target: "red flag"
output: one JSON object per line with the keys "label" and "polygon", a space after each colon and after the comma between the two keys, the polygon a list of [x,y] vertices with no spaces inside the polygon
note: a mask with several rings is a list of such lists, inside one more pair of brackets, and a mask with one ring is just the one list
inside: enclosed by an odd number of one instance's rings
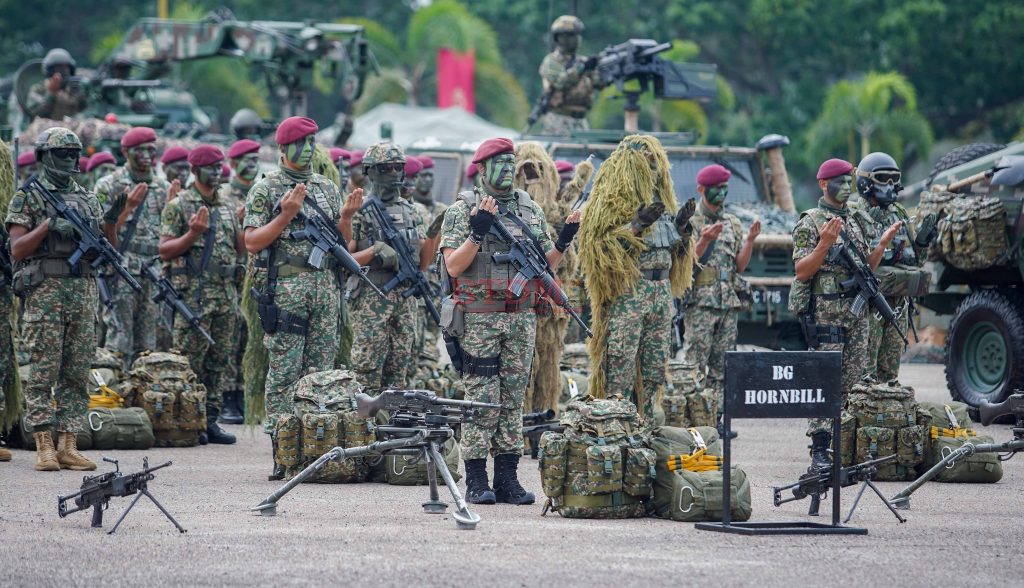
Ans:
{"label": "red flag", "polygon": [[448,48],[439,48],[437,58],[437,103],[439,107],[444,108],[458,106],[471,113],[475,112],[474,79],[475,53],[472,51],[462,54]]}

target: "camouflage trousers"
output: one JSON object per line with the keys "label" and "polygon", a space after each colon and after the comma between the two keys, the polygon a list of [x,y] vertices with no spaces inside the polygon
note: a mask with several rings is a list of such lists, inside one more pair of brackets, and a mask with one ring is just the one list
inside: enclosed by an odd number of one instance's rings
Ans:
{"label": "camouflage trousers", "polygon": [[95,318],[97,295],[95,280],[87,278],[47,278],[24,298],[23,328],[21,342],[29,357],[30,367],[24,389],[26,404],[26,424],[33,429],[51,426],[57,431],[76,432],[84,430],[89,398],[88,383],[90,366],[96,351]]}
{"label": "camouflage trousers", "polygon": [[563,387],[560,365],[564,350],[564,338],[568,329],[569,317],[562,312],[555,316],[541,316],[537,318],[537,330],[534,362],[529,389],[524,407],[524,412],[532,412],[550,409],[556,409]]}
{"label": "camouflage trousers", "polygon": [[13,315],[13,295],[10,287],[0,288],[0,424],[4,419],[6,404],[5,390],[13,390],[17,373],[18,365],[14,350]]}
{"label": "camouflage trousers", "polygon": [[280,310],[294,314],[307,321],[306,333],[302,335],[279,331],[272,335],[264,335],[264,343],[268,351],[268,370],[265,387],[265,402],[267,418],[263,429],[269,434],[274,428],[278,417],[293,414],[293,402],[289,387],[307,373],[332,369],[338,352],[339,337],[338,324],[340,313],[340,292],[337,281],[331,271],[310,271],[291,277],[279,279],[274,299]]}
{"label": "camouflage trousers", "polygon": [[726,352],[735,349],[737,334],[737,309],[719,309],[692,305],[685,309],[683,318],[685,327],[683,346],[684,364],[698,367],[701,376],[706,365],[707,370],[702,386],[702,390],[714,390],[720,407],[724,399],[724,382],[725,356]]}
{"label": "camouflage trousers", "polygon": [[[901,359],[906,346],[896,329],[879,317],[871,316],[869,329],[869,354],[867,370],[878,382],[888,382],[898,378]],[[886,298],[887,301],[896,313],[898,321],[906,333],[909,327],[909,306],[907,299]]]}
{"label": "camouflage trousers", "polygon": [[[226,383],[225,378],[230,366],[237,342],[239,314],[234,288],[226,288],[226,297],[214,300],[203,300],[201,308],[192,307],[200,316],[200,324],[211,336],[214,341],[211,345],[199,331],[179,316],[174,319],[174,347],[188,358],[190,366],[207,391],[206,402],[207,414],[217,414],[222,406],[223,387]],[[182,292],[182,297],[192,304],[193,296],[191,292]]]}
{"label": "camouflage trousers", "polygon": [[[870,311],[866,311],[859,317],[853,315],[849,310],[851,302],[847,299],[836,301],[818,301],[815,319],[817,326],[838,326],[845,329],[845,338],[843,343],[821,343],[817,351],[842,351],[842,384],[843,406],[854,385],[861,381],[868,369],[869,343],[869,319]],[[832,419],[816,418],[808,420],[807,436],[817,432],[832,432]]]}
{"label": "camouflage trousers", "polygon": [[542,135],[567,135],[574,131],[582,131],[589,130],[589,124],[586,118],[577,118],[549,111],[542,115],[539,121]]}
{"label": "camouflage trousers", "polygon": [[148,281],[136,276],[142,287],[141,292],[136,292],[118,278],[111,301],[112,309],[101,305],[101,314],[105,327],[105,348],[120,354],[125,368],[129,368],[132,362],[142,351],[156,350],[156,328],[158,315],[163,309],[151,300],[152,286]]}
{"label": "camouflage trousers", "polygon": [[417,334],[418,315],[415,298],[403,298],[399,289],[395,289],[382,298],[367,288],[361,288],[360,294],[351,301],[351,314],[353,337],[351,360],[352,369],[357,374],[362,385],[370,389],[380,389],[390,387],[404,388],[410,376],[415,373],[417,358],[414,348]]}
{"label": "camouflage trousers", "polygon": [[501,409],[480,411],[473,421],[462,425],[461,451],[464,460],[483,459],[490,455],[513,453],[520,456],[523,452],[522,421],[524,398],[529,379],[534,350],[536,319],[532,309],[513,313],[465,313],[465,332],[460,341],[463,352],[477,358],[499,357],[499,375],[488,377],[464,374],[462,380],[465,391],[465,400],[501,404]]}
{"label": "camouflage trousers", "polygon": [[656,391],[666,383],[665,369],[670,352],[673,308],[670,280],[652,280],[640,279],[634,289],[612,301],[607,311],[608,327],[603,358],[601,363],[605,374],[605,390],[607,394],[618,393],[634,402],[644,419],[653,419]]}

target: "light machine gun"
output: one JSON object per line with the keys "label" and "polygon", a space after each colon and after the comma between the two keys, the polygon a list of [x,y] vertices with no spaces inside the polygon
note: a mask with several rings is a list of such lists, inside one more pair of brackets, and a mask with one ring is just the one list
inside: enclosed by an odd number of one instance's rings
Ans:
{"label": "light machine gun", "polygon": [[551,431],[561,432],[565,429],[555,417],[555,411],[550,409],[526,414],[523,415],[522,425],[522,436],[530,442],[530,450],[531,458],[538,459],[540,438],[544,432]]}
{"label": "light machine gun", "polygon": [[422,390],[386,390],[374,398],[360,392],[355,395],[358,415],[363,418],[371,418],[383,409],[389,415],[387,424],[376,427],[377,441],[362,447],[336,447],[324,454],[252,509],[265,516],[276,516],[278,501],[296,486],[314,475],[330,461],[362,456],[391,454],[420,456],[426,461],[430,495],[429,500],[422,505],[426,514],[445,514],[448,504],[439,500],[437,485],[437,473],[441,475],[458,508],[453,516],[459,529],[474,530],[481,517],[470,511],[449,470],[441,452],[441,446],[455,435],[450,425],[463,423],[475,417],[475,411],[482,409],[499,410],[501,405],[439,398],[433,392]]}
{"label": "light machine gun", "polygon": [[[833,479],[831,467],[802,474],[797,482],[787,485],[773,488],[773,502],[776,506],[810,497],[811,501],[808,510],[808,516],[818,516],[821,501],[831,487]],[[880,466],[897,459],[897,454],[871,460],[840,469],[840,487],[847,487],[860,483],[861,487],[844,522],[849,522],[865,490],[870,487],[889,508],[900,522],[905,522],[904,518],[895,511],[871,480]],[[783,498],[783,493],[791,489],[792,497]]]}

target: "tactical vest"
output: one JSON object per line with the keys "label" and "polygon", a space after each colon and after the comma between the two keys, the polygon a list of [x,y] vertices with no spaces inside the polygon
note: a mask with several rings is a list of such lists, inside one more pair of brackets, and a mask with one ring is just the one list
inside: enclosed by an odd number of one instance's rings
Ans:
{"label": "tactical vest", "polygon": [[[186,275],[189,281],[199,276],[206,237],[205,233],[199,236],[190,248],[177,258],[171,261],[170,276]],[[217,227],[210,226],[207,230],[216,230],[211,247],[216,247],[216,242],[225,237],[225,226],[231,224],[230,216],[235,214],[234,209],[223,200],[219,200],[217,205],[206,205],[210,212],[212,221],[213,209],[220,209]],[[236,259],[236,264],[224,265],[211,258],[204,273],[223,279],[234,280],[239,277],[244,268],[240,259]],[[198,212],[199,208],[196,204],[183,198],[179,198],[182,215],[187,220]],[[233,244],[236,235],[231,235]]]}
{"label": "tactical vest", "polygon": [[[536,283],[532,282],[524,289],[523,294],[518,300],[508,300],[507,288],[517,272],[511,264],[494,262],[494,254],[508,253],[510,246],[496,237],[493,232],[489,232],[484,238],[472,263],[456,278],[451,279],[452,287],[456,297],[463,302],[466,312],[510,312],[534,307],[540,294]],[[538,219],[534,215],[532,198],[524,191],[515,190],[518,203],[518,216],[524,224],[539,231]],[[525,237],[523,228],[505,215],[499,215],[498,219],[516,239]],[[457,196],[471,209],[477,205],[478,195],[473,191],[464,191]],[[485,288],[489,294],[480,299],[476,296],[460,290],[460,286],[479,286]],[[496,297],[490,293],[500,293]]]}
{"label": "tactical vest", "polygon": [[[19,273],[41,273],[41,277],[91,277],[94,271],[86,262],[85,256],[74,269],[68,265],[67,261],[78,246],[78,241],[75,237],[65,238],[55,231],[49,231],[37,249],[25,259],[17,265]],[[102,234],[94,212],[89,204],[88,193],[75,185],[76,191],[59,194],[67,204],[87,220],[97,233]],[[44,202],[48,214],[52,219],[57,211]]]}
{"label": "tactical vest", "polygon": [[[329,270],[333,271],[338,267],[334,257],[330,255],[325,256],[322,268],[318,269],[309,265],[307,261],[313,249],[313,245],[305,239],[293,240],[292,234],[304,229],[305,223],[297,215],[280,234],[273,244],[260,252],[254,262],[258,279],[261,283],[265,278],[270,258],[273,257],[273,265],[277,267],[277,278],[287,278],[310,272]],[[330,181],[315,174],[305,183],[308,189],[306,199],[312,199],[322,210],[329,213],[334,209],[322,189],[312,189],[313,186]],[[283,184],[280,178],[284,174],[280,172],[271,172],[261,181],[272,182],[272,186],[276,184]],[[308,202],[303,202],[302,213],[308,216],[316,213]],[[288,185],[281,185],[281,196],[294,186],[288,179]],[[280,247],[283,241],[289,242],[289,248]],[[300,253],[287,253],[298,249]]]}
{"label": "tactical vest", "polygon": [[[154,189],[154,183],[158,180],[155,176],[145,183],[149,188],[144,201],[128,218],[119,235],[119,251],[133,254],[148,261],[159,255],[159,244],[143,243],[139,240],[138,225],[155,220],[155,227],[158,241],[161,224],[161,214],[163,203],[156,200],[165,197],[167,193]],[[122,190],[130,190],[132,186],[140,182],[133,179],[129,170],[124,166],[113,173],[113,186],[115,192]],[[128,245],[122,249],[123,241],[127,237],[128,227],[134,225]],[[145,218],[152,215],[156,217],[152,220]],[[114,193],[109,196],[114,197]]]}
{"label": "tactical vest", "polygon": [[[415,225],[416,218],[414,207],[398,196],[390,202],[379,201],[384,205],[384,213],[388,215],[395,228],[406,241],[412,250],[415,257],[414,262],[419,263],[420,238]],[[382,286],[391,280],[396,273],[396,269],[385,269],[379,267],[379,260],[375,259],[371,262],[367,277],[378,287]],[[380,230],[370,219],[369,215],[364,216],[371,230],[361,239],[357,243],[357,252],[372,247],[375,242],[384,240]]]}
{"label": "tactical vest", "polygon": [[[713,221],[728,220],[726,227],[719,236],[715,243],[716,249],[713,253],[723,253],[730,259],[725,266],[718,267],[710,263],[705,264],[696,275],[693,286],[703,286],[713,284],[717,282],[727,282],[731,285],[736,270],[735,249],[735,243],[742,238],[742,229],[739,221],[735,216],[723,217]],[[709,222],[713,222],[711,218],[707,217]]]}
{"label": "tactical vest", "polygon": [[[891,266],[902,264],[914,266],[918,265],[918,259],[913,244],[913,239],[905,223],[899,230],[889,246],[885,249],[880,265],[885,266]],[[869,214],[878,225],[883,231],[897,221],[909,221],[908,216],[894,204],[884,209],[877,207],[870,208]],[[878,244],[880,236],[871,242],[873,246]]]}
{"label": "tactical vest", "polygon": [[[827,255],[825,260],[818,271],[811,280],[811,294],[822,299],[831,300],[847,297],[853,297],[855,291],[851,289],[844,289],[840,283],[850,278],[850,273],[841,263]],[[851,210],[843,226],[851,238],[862,243],[867,243],[867,228],[871,227],[873,222],[869,215],[861,210]],[[822,228],[815,221],[815,227],[819,234]],[[805,216],[811,212],[805,212]],[[853,247],[857,247],[856,242]]]}

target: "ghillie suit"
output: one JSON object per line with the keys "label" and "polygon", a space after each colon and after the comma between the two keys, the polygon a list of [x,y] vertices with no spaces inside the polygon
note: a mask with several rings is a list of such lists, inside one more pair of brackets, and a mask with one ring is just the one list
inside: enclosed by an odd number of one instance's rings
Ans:
{"label": "ghillie suit", "polygon": [[[22,394],[15,343],[16,323],[16,305],[12,290],[9,285],[0,290],[0,326],[0,433],[9,429],[19,418],[23,410],[24,402]],[[12,154],[7,144],[0,140],[0,219],[6,218],[10,202],[16,189]],[[0,245],[6,247],[6,242]]]}
{"label": "ghillie suit", "polygon": [[[622,390],[605,390],[606,374],[606,354],[609,334],[610,308],[614,301],[635,291],[643,281],[640,266],[640,257],[652,247],[648,244],[657,223],[635,236],[631,229],[631,222],[640,207],[651,205],[657,193],[665,207],[665,215],[675,215],[679,207],[674,192],[666,153],[656,138],[642,135],[632,135],[624,138],[614,152],[599,168],[584,215],[579,236],[579,258],[591,305],[593,336],[588,343],[591,366],[589,393],[596,398],[603,398],[608,393],[622,394]],[[671,252],[671,265],[668,269],[671,296],[680,298],[691,285],[695,246],[691,235],[684,234],[681,241]],[[637,367],[633,390],[643,390],[642,369],[659,372],[664,380],[664,366],[644,366],[644,361],[634,361]],[[654,402],[654,398],[644,398],[645,405]]]}

